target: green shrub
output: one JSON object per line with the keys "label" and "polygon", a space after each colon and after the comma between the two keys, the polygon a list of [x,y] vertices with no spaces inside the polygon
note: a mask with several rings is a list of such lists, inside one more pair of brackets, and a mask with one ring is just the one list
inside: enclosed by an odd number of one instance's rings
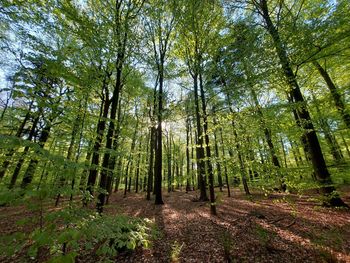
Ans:
{"label": "green shrub", "polygon": [[[0,254],[9,256],[15,253],[22,252],[25,247],[27,254],[33,260],[39,257],[49,258],[49,262],[73,262],[79,253],[88,254],[95,254],[100,257],[107,259],[114,256],[123,251],[133,250],[137,247],[149,247],[152,239],[155,232],[153,223],[147,219],[134,218],[122,215],[114,216],[100,215],[83,209],[71,208],[67,208],[62,210],[49,213],[40,220],[45,222],[29,233],[17,233],[1,238],[10,242],[0,242],[7,245],[0,248]],[[24,220],[22,220],[17,223],[21,225],[28,223]]]}

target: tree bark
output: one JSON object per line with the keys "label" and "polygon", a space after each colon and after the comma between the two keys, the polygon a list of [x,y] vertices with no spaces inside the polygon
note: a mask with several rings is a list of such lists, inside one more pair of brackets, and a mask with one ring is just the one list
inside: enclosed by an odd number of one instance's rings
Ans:
{"label": "tree bark", "polygon": [[[278,31],[271,20],[266,0],[260,0],[259,8],[261,12],[262,17],[266,23],[266,27],[273,40],[279,59],[290,89],[289,92],[292,99],[296,106],[296,110],[298,117],[305,132],[310,150],[310,155],[316,179],[321,185],[321,191],[327,195],[331,194],[335,189],[324,159],[324,158],[312,121],[298,83],[295,75],[293,71],[285,48]],[[332,198],[330,201],[331,205],[344,205],[343,201],[339,198]]]}
{"label": "tree bark", "polygon": [[[37,168],[38,160],[37,158],[34,158],[30,160],[29,164],[22,180],[21,187],[23,189],[27,187],[32,181],[36,168]],[[49,137],[50,132],[52,125],[50,120],[45,126],[43,129],[39,138],[38,144],[41,149],[43,149],[45,144]]]}
{"label": "tree bark", "polygon": [[224,145],[223,135],[222,132],[222,128],[220,128],[220,136],[222,148],[222,154],[224,161],[224,171],[225,179],[227,187],[227,193],[229,198],[231,195],[230,187],[229,182],[227,170],[226,160],[225,159],[225,148],[223,147]]}
{"label": "tree bark", "polygon": [[[104,80],[103,89],[107,91],[106,92],[104,96],[105,96],[105,98],[101,103],[101,107],[100,116],[98,121],[95,140],[93,150],[91,162],[91,166],[88,178],[87,185],[87,190],[91,196],[94,194],[94,188],[96,181],[98,173],[98,168],[100,160],[100,150],[102,143],[103,138],[106,125],[106,120],[108,116],[109,107],[110,103],[108,96],[107,88],[107,84]],[[83,201],[84,205],[87,205],[86,200]]]}
{"label": "tree bark", "polygon": [[154,158],[154,149],[155,141],[154,143],[155,137],[155,128],[152,126],[150,129],[150,136],[149,145],[150,143],[149,149],[150,153],[149,154],[149,165],[147,181],[147,194],[146,199],[149,200],[151,199],[151,195],[153,182],[153,174],[154,168],[153,170]]}
{"label": "tree bark", "polygon": [[207,201],[209,200],[207,196],[206,187],[206,181],[205,164],[204,159],[205,155],[204,154],[203,135],[201,121],[199,104],[198,85],[198,75],[194,75],[193,77],[194,83],[194,97],[195,105],[196,127],[196,154],[197,160],[198,178],[200,193],[199,201]]}
{"label": "tree bark", "polygon": [[[20,159],[17,163],[14,171],[12,175],[11,180],[9,185],[9,189],[11,189],[14,187],[21,169],[25,159],[24,159],[30,148],[29,146],[26,146],[22,154]],[[32,126],[28,136],[27,140],[30,141],[32,140],[36,130],[36,127],[39,121],[40,115],[39,113],[34,120],[32,124]]]}
{"label": "tree bark", "polygon": [[329,89],[333,99],[335,105],[342,118],[348,129],[350,129],[350,115],[346,108],[345,104],[341,95],[333,81],[328,73],[325,68],[324,68],[320,65],[318,61],[314,61],[313,64],[316,68],[326,83],[328,88]]}
{"label": "tree bark", "polygon": [[[10,161],[15,152],[15,149],[12,149],[8,151],[5,156],[5,160],[2,165],[2,167],[0,171],[0,180],[4,177],[9,166],[11,162],[12,161]],[[15,136],[19,138],[20,138],[23,132],[25,126],[31,116],[31,111],[30,113],[33,103],[33,101],[32,101],[25,116],[16,132]],[[5,112],[5,109],[4,110]]]}

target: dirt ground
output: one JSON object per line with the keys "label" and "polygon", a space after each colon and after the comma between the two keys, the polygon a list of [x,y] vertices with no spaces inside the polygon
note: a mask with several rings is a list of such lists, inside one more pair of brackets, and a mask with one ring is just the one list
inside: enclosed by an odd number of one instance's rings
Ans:
{"label": "dirt ground", "polygon": [[[111,214],[122,213],[133,216],[144,217],[154,220],[163,234],[155,241],[152,249],[140,250],[130,255],[121,255],[116,262],[168,262],[179,260],[176,262],[350,262],[350,211],[320,207],[313,199],[314,196],[304,196],[276,194],[267,196],[256,194],[249,198],[237,189],[229,199],[224,192],[218,194],[217,216],[210,216],[209,203],[193,202],[198,193],[194,192],[187,193],[178,191],[170,193],[164,193],[164,206],[155,206],[152,202],[144,200],[143,194],[131,194],[125,198],[120,194],[114,195],[106,212]],[[350,194],[342,198],[350,205]],[[174,254],[179,256],[174,258]]]}
{"label": "dirt ground", "polygon": [[[144,193],[139,194],[129,193],[125,199],[122,193],[113,194],[108,205],[104,211],[108,214],[124,214],[137,217],[146,217],[155,222],[160,233],[150,249],[138,249],[132,253],[123,253],[117,256],[114,262],[247,262],[350,262],[350,210],[325,208],[318,206],[314,195],[306,196],[275,194],[266,196],[262,194],[254,194],[250,197],[235,189],[231,197],[227,196],[224,188],[224,192],[217,192],[217,216],[210,215],[209,203],[195,202],[198,192],[186,192],[176,191],[171,193],[163,192],[163,199],[165,204],[161,206],[155,206],[152,201],[146,201]],[[0,233],[7,234],[22,230],[14,222],[29,215],[26,210],[13,207],[0,207]],[[96,262],[95,259],[78,257],[77,262]],[[350,191],[342,197],[346,203],[350,205]],[[0,260],[4,262],[14,262],[19,257]]]}

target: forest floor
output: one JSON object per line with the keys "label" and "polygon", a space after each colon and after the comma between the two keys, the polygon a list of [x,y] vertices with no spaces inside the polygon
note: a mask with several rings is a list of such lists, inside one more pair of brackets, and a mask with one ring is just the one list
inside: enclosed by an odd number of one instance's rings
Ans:
{"label": "forest floor", "polygon": [[[350,210],[320,207],[315,199],[316,195],[273,194],[265,195],[258,193],[247,196],[236,188],[231,197],[227,197],[226,192],[217,192],[217,216],[210,215],[209,203],[193,201],[198,197],[198,192],[191,192],[187,193],[178,191],[163,194],[164,205],[155,206],[153,201],[146,201],[144,193],[138,194],[130,193],[124,198],[121,192],[114,193],[105,209],[105,213],[110,215],[123,214],[135,217],[147,218],[155,222],[159,233],[151,248],[145,249],[140,248],[133,252],[119,254],[114,262],[158,262],[162,263],[171,262],[296,262],[350,262]],[[0,207],[0,234],[7,234],[17,230],[16,221],[29,216],[31,212],[13,207]],[[343,200],[350,205],[350,187],[343,190]],[[92,258],[78,257],[78,262],[97,262]],[[13,258],[3,262],[22,262]]]}
{"label": "forest floor", "polygon": [[[187,193],[178,191],[170,193],[164,193],[164,206],[155,206],[151,201],[146,201],[143,194],[131,194],[124,198],[122,194],[118,193],[111,198],[110,206],[105,211],[110,214],[123,213],[131,216],[144,217],[154,220],[162,234],[154,243],[152,249],[140,249],[130,255],[120,255],[116,262],[300,262],[350,262],[350,211],[342,209],[333,209],[318,206],[314,195],[299,195],[271,194],[267,196],[260,194],[255,194],[250,197],[236,189],[231,197],[227,197],[226,192],[218,193],[217,216],[210,216],[209,203],[197,202],[192,201],[197,197],[198,192],[191,192]],[[346,203],[350,204],[350,190],[343,197]]]}

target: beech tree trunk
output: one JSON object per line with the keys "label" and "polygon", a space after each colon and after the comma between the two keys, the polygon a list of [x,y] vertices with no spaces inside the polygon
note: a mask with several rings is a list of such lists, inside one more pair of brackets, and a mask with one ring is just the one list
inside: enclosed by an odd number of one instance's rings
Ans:
{"label": "beech tree trunk", "polygon": [[[12,161],[10,161],[15,152],[16,152],[15,149],[12,149],[8,151],[5,156],[5,160],[2,165],[0,172],[0,180],[4,177],[11,162]],[[31,111],[30,113],[33,103],[33,101],[32,101],[25,116],[16,132],[15,136],[19,138],[20,138],[23,132],[25,126],[31,116]],[[29,135],[30,139],[29,138],[26,140],[31,140],[32,136]]]}
{"label": "beech tree trunk", "polygon": [[154,168],[153,170],[154,159],[154,155],[155,137],[155,128],[152,126],[150,129],[150,136],[149,145],[150,143],[149,149],[150,153],[149,154],[149,165],[147,181],[147,194],[146,199],[149,200],[151,199],[151,195],[153,183],[153,174]]}
{"label": "beech tree trunk", "polygon": [[[289,93],[292,100],[297,105],[296,111],[297,115],[300,120],[302,128],[304,129],[309,147],[310,155],[316,180],[322,185],[321,190],[325,195],[331,194],[335,189],[325,162],[323,154],[308,110],[295,75],[291,67],[287,53],[278,31],[271,19],[268,8],[267,0],[260,0],[258,7],[261,11],[262,17],[266,23],[266,27],[273,40],[279,59],[290,89]],[[344,205],[343,201],[339,198],[332,198],[330,201],[331,205]]]}
{"label": "beech tree trunk", "polygon": [[[22,188],[24,189],[25,188],[31,183],[38,163],[38,159],[34,158],[30,160],[29,164],[22,180],[21,187]],[[50,120],[45,126],[42,131],[38,141],[38,144],[41,149],[43,149],[45,144],[49,137],[50,132],[52,125]]]}
{"label": "beech tree trunk", "polygon": [[[218,132],[214,131],[214,145],[216,160],[216,164],[218,180],[219,188],[221,192],[223,191],[222,189],[223,185],[222,174],[220,161],[220,157],[218,145],[217,133]],[[214,125],[217,125],[216,119],[214,117]]]}
{"label": "beech tree trunk", "polygon": [[204,153],[203,136],[200,113],[199,101],[198,84],[198,75],[194,75],[193,77],[194,85],[194,97],[195,105],[196,127],[196,154],[197,160],[198,178],[200,193],[199,201],[207,201],[209,200],[207,196],[206,187],[206,182],[205,163],[204,159],[205,157]]}
{"label": "beech tree trunk", "polygon": [[[17,163],[14,171],[11,178],[9,186],[9,189],[12,189],[15,185],[19,174],[25,159],[24,159],[30,148],[29,146],[26,146],[22,154],[20,159]],[[35,133],[36,127],[39,121],[40,115],[39,113],[34,120],[32,124],[32,126],[28,136],[27,140],[30,141],[32,140]]]}
{"label": "beech tree trunk", "polygon": [[313,64],[316,68],[326,83],[328,88],[329,89],[333,99],[335,105],[342,118],[348,129],[350,129],[350,115],[346,108],[345,104],[341,95],[339,91],[328,73],[325,68],[322,67],[318,62],[319,61],[314,61]]}
{"label": "beech tree trunk", "polygon": [[220,136],[222,148],[222,155],[224,159],[224,171],[225,179],[227,187],[227,192],[229,198],[231,195],[229,182],[227,168],[225,157],[225,148],[222,146],[224,146],[224,142],[223,138],[222,129],[220,129]]}
{"label": "beech tree trunk", "polygon": [[[100,160],[100,150],[102,143],[103,138],[106,125],[106,120],[108,116],[109,107],[110,103],[108,96],[108,92],[104,94],[105,98],[101,103],[101,107],[100,116],[98,121],[95,140],[93,150],[91,162],[91,167],[89,173],[87,184],[87,189],[86,189],[92,196],[94,193],[94,188],[96,181],[98,173],[98,168]],[[106,82],[105,84],[104,82],[103,89],[107,89]],[[86,200],[83,201],[84,205],[87,205]]]}

